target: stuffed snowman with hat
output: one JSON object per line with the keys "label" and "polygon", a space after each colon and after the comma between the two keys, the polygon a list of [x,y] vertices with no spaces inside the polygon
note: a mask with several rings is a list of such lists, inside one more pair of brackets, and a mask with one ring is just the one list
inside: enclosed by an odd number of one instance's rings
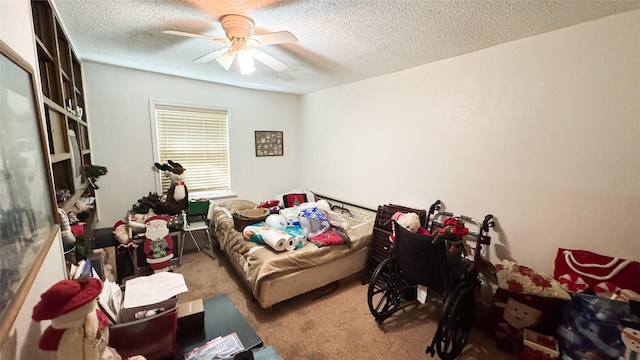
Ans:
{"label": "stuffed snowman with hat", "polygon": [[[51,323],[42,334],[38,345],[41,350],[48,351],[55,351],[57,360],[118,360],[122,359],[115,349],[108,346],[109,336],[108,319],[97,307],[97,298],[101,292],[103,284],[99,279],[83,276],[79,279],[59,281],[41,295],[41,299],[33,308],[32,319],[37,322],[44,320],[51,320]],[[127,358],[133,360],[145,360],[141,355]]]}
{"label": "stuffed snowman with hat", "polygon": [[144,245],[142,246],[147,257],[146,260],[154,271],[155,272],[160,272],[169,270],[173,256],[172,250],[173,246],[173,240],[169,234],[169,230],[166,223],[170,220],[168,216],[157,216],[159,215],[148,218],[145,222],[146,228]]}

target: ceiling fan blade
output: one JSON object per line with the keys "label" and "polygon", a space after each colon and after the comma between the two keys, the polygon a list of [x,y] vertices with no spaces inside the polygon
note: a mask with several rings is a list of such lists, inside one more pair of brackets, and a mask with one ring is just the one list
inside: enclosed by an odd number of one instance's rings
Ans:
{"label": "ceiling fan blade", "polygon": [[201,64],[202,63],[206,63],[215,59],[223,53],[228,51],[228,48],[222,48],[213,51],[202,56],[194,60],[193,59],[193,63],[197,63]]}
{"label": "ceiling fan blade", "polygon": [[288,43],[293,43],[299,41],[293,34],[288,31],[278,31],[280,32],[275,32],[259,35],[255,35],[250,37],[249,39],[253,40],[258,42],[257,46]]}
{"label": "ceiling fan blade", "polygon": [[229,43],[229,40],[225,38],[216,37],[207,35],[192,33],[175,30],[163,30],[162,32],[166,34],[182,36],[186,37],[201,38],[218,42],[227,43]]}
{"label": "ceiling fan blade", "polygon": [[248,49],[250,55],[262,63],[276,71],[284,71],[288,67],[283,63],[269,55],[255,48]]}

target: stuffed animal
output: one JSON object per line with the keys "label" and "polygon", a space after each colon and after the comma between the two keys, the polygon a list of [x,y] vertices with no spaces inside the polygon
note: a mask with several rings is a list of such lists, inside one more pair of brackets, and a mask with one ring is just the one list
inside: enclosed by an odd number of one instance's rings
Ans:
{"label": "stuffed animal", "polygon": [[403,227],[413,233],[416,233],[420,227],[420,223],[419,216],[415,213],[412,212],[408,213],[396,212],[391,218],[399,225]]}
{"label": "stuffed animal", "polygon": [[[109,336],[108,319],[97,307],[96,299],[101,292],[103,284],[99,279],[83,275],[79,279],[59,281],[41,295],[41,299],[33,308],[32,319],[37,322],[44,320],[51,320],[51,325],[46,328],[41,337],[38,345],[41,350],[48,351],[55,351],[57,360],[90,360],[107,359],[118,360],[122,359],[115,349],[108,346]],[[135,356],[128,359],[144,360],[143,356]]]}
{"label": "stuffed animal", "polygon": [[168,218],[167,216],[152,216],[145,221],[146,226],[145,239],[143,247],[145,253],[147,257],[147,262],[155,272],[168,271],[171,264],[171,260],[173,256],[172,250],[173,246],[173,241],[171,237],[167,226]]}
{"label": "stuffed animal", "polygon": [[155,206],[154,210],[156,214],[165,214],[174,215],[179,213],[184,210],[186,211],[188,206],[188,190],[185,181],[186,176],[184,167],[178,163],[168,160],[167,164],[154,163],[156,168],[164,171],[165,176],[169,177],[171,184],[167,192],[165,202]]}

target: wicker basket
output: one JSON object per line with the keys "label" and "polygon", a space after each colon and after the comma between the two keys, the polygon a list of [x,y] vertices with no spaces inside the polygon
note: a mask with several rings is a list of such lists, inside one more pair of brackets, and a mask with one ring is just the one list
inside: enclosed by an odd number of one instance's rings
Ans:
{"label": "wicker basket", "polygon": [[269,209],[263,208],[252,208],[254,209],[237,210],[233,215],[234,225],[234,229],[239,232],[242,232],[245,227],[262,221],[268,217],[270,213]]}

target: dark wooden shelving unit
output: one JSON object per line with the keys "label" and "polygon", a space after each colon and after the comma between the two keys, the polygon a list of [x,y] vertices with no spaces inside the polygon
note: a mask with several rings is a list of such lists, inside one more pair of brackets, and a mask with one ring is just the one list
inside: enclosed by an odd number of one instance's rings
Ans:
{"label": "dark wooden shelving unit", "polygon": [[[50,162],[56,194],[67,190],[69,196],[63,199],[58,197],[58,206],[69,213],[81,197],[94,195],[84,175],[84,167],[92,163],[87,110],[85,104],[81,64],[65,31],[50,1],[44,0],[31,0],[37,57],[44,109],[44,118],[49,146]],[[91,236],[96,222],[95,210],[91,210],[85,225],[85,236]]]}
{"label": "dark wooden shelving unit", "polygon": [[67,189],[72,197],[58,202],[58,206],[69,211],[82,194],[89,191],[83,168],[91,163],[91,150],[89,140],[88,118],[84,100],[81,65],[52,5],[49,1],[33,0],[31,2],[38,61],[45,113],[45,119],[54,184],[56,192]]}

